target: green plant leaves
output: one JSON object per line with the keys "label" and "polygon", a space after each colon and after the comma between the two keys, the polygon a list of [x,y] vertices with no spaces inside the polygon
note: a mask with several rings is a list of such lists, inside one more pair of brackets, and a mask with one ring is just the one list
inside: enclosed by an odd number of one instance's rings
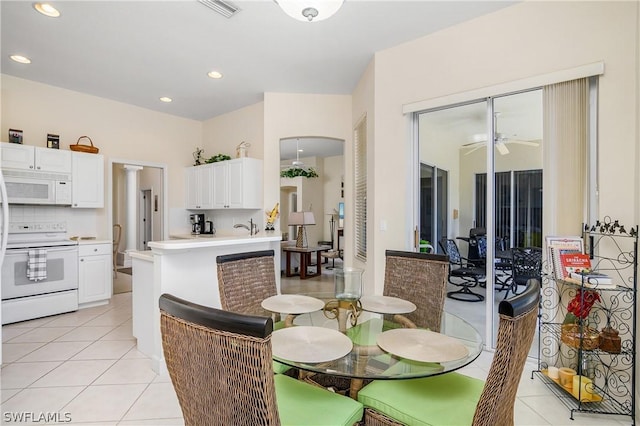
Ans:
{"label": "green plant leaves", "polygon": [[305,169],[301,168],[290,168],[282,171],[279,176],[289,178],[297,177],[299,176],[308,178],[319,177],[318,173],[312,168]]}

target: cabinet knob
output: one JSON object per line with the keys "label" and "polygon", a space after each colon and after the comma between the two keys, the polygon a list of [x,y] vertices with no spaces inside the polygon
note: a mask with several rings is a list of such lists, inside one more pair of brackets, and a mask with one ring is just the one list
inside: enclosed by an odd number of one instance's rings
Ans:
{"label": "cabinet knob", "polygon": [[31,169],[35,168],[33,166],[29,166],[30,170]]}
{"label": "cabinet knob", "polygon": [[36,168],[39,170],[42,168],[39,166]]}
{"label": "cabinet knob", "polygon": [[99,250],[96,248],[94,248],[94,252],[97,252]]}
{"label": "cabinet knob", "polygon": [[81,262],[84,262],[84,259],[80,259]]}

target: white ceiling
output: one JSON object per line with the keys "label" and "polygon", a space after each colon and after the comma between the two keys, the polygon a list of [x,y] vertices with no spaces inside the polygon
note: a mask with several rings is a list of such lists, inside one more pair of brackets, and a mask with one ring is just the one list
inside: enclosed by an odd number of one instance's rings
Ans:
{"label": "white ceiling", "polygon": [[299,153],[299,158],[312,157],[328,157],[344,155],[344,140],[328,138],[319,138],[301,137],[299,138],[289,138],[281,139],[280,144],[280,160],[292,160],[298,158],[297,154],[297,150],[301,150]]}
{"label": "white ceiling", "polygon": [[[310,23],[297,21],[286,15],[272,0],[250,1],[231,1],[242,10],[228,20],[195,0],[163,1],[51,1],[63,13],[60,18],[44,17],[33,9],[31,0],[15,1],[2,0],[0,4],[1,32],[1,73],[197,120],[205,120],[261,101],[265,92],[336,94],[350,94],[376,52],[514,4],[506,1],[381,1],[347,0],[336,15],[325,21]],[[28,65],[15,63],[8,58],[12,53],[28,56],[33,62]],[[214,69],[225,74],[222,80],[211,80],[206,73]],[[173,102],[168,104],[158,101],[161,96],[173,97]]]}

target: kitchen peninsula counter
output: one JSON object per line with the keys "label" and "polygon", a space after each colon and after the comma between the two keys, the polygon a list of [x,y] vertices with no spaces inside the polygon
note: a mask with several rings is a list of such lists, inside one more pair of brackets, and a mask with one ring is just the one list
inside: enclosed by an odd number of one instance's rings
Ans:
{"label": "kitchen peninsula counter", "polygon": [[[269,232],[251,236],[238,234],[195,236],[152,242],[148,244],[151,250],[142,252],[131,252],[132,266],[133,334],[138,340],[138,350],[150,357],[154,371],[161,373],[166,372],[162,351],[158,302],[160,295],[167,293],[198,304],[216,308],[221,308],[218,285],[216,257],[221,255],[264,250],[274,250],[274,271],[280,271],[280,253],[281,233]],[[276,285],[279,293],[280,289],[280,274],[276,273]]]}

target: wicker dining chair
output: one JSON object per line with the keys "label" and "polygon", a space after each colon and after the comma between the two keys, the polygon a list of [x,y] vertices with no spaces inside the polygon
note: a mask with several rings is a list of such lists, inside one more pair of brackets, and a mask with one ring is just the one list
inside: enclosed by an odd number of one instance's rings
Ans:
{"label": "wicker dining chair", "polygon": [[274,250],[257,251],[216,256],[218,284],[222,309],[238,313],[253,315],[269,316],[272,314],[261,307],[261,301],[277,294],[274,255]]}
{"label": "wicker dining chair", "polygon": [[501,301],[499,305],[499,326],[496,350],[486,382],[454,372],[420,379],[374,381],[363,388],[358,395],[358,400],[365,405],[365,425],[470,425],[479,426],[514,425],[513,413],[516,394],[522,372],[535,332],[539,301],[540,281],[532,279],[528,283],[524,292],[509,299]]}
{"label": "wicker dining chair", "polygon": [[396,320],[405,317],[418,327],[426,328],[439,333],[444,304],[449,266],[449,257],[444,255],[387,250],[385,254],[386,259],[383,295],[396,297],[410,301],[416,305],[417,309],[412,313],[395,316]]}
{"label": "wicker dining chair", "polygon": [[[260,305],[263,300],[277,294],[274,255],[274,250],[266,250],[217,256],[217,273],[221,307],[224,310],[243,314],[263,316],[270,316],[274,319],[276,329],[284,327],[288,324],[293,324],[296,315],[288,315],[285,321],[280,321],[280,315],[266,310]],[[297,374],[290,367],[277,361],[273,361],[273,368],[276,373],[284,373]]]}
{"label": "wicker dining chair", "polygon": [[167,368],[181,408],[186,426],[221,425],[305,425],[314,424],[353,425],[361,420],[363,412],[362,404],[352,399],[314,386],[285,375],[275,374],[272,368],[272,355],[271,338],[273,323],[272,318],[240,314],[195,304],[164,293],[159,301],[163,350]]}

